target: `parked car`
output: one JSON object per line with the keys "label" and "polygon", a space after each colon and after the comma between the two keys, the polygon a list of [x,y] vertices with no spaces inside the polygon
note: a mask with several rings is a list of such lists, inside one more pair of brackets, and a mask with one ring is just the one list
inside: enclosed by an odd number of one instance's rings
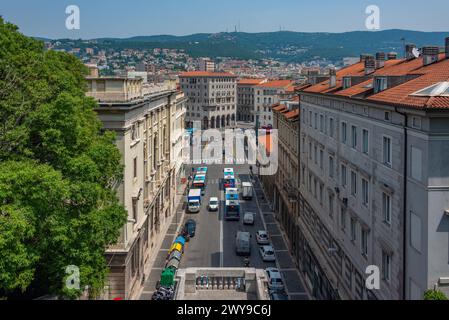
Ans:
{"label": "parked car", "polygon": [[270,299],[273,301],[284,301],[289,300],[289,296],[284,292],[282,291],[271,291],[270,294]]}
{"label": "parked car", "polygon": [[190,219],[185,223],[185,224],[184,228],[186,232],[189,236],[191,238],[193,238],[195,236],[196,228],[196,222],[194,220]]}
{"label": "parked car", "polygon": [[278,269],[274,268],[268,268],[265,270],[268,278],[268,286],[269,290],[276,291],[282,291],[284,290],[284,286],[281,275]]}
{"label": "parked car", "polygon": [[244,225],[254,225],[255,223],[255,215],[257,214],[250,212],[246,212],[248,213],[245,213],[243,221]]}
{"label": "parked car", "polygon": [[260,245],[268,245],[270,243],[268,233],[265,231],[257,231],[256,236],[257,243]]}
{"label": "parked car", "polygon": [[217,197],[211,197],[209,203],[209,211],[218,211],[219,209],[219,201]]}
{"label": "parked car", "polygon": [[260,249],[260,253],[261,257],[264,262],[275,262],[276,260],[275,254],[274,250],[272,246],[261,246]]}

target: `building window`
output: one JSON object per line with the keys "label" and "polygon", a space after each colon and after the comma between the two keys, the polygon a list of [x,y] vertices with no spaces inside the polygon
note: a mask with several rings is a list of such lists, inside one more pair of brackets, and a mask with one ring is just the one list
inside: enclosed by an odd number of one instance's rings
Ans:
{"label": "building window", "polygon": [[340,215],[340,223],[341,229],[344,233],[346,230],[346,210],[343,208],[341,208]]}
{"label": "building window", "polygon": [[133,160],[133,177],[136,178],[137,178],[137,158],[136,156]]}
{"label": "building window", "polygon": [[344,122],[342,122],[341,125],[341,142],[346,144],[347,142],[347,124]]}
{"label": "building window", "polygon": [[386,224],[391,224],[391,199],[390,195],[386,194],[387,193],[382,193],[382,209],[384,222],[388,223]]}
{"label": "building window", "polygon": [[358,195],[357,194],[357,173],[353,171],[351,171],[351,194],[354,196]]}
{"label": "building window", "polygon": [[350,229],[351,237],[351,241],[355,242],[357,239],[357,220],[355,218],[351,218],[351,225]]}
{"label": "building window", "polygon": [[334,196],[331,192],[329,195],[328,202],[329,200],[329,216],[332,217],[333,217],[334,209]]}
{"label": "building window", "polygon": [[363,206],[364,204],[367,208],[369,205],[369,182],[365,179],[362,178],[362,192]]}
{"label": "building window", "polygon": [[341,185],[346,188],[347,184],[347,169],[346,165],[342,164],[341,167]]}
{"label": "building window", "polygon": [[383,139],[383,163],[388,166],[391,167],[392,167],[392,149],[391,138],[384,136]]}
{"label": "building window", "polygon": [[309,111],[309,126],[312,127],[312,120],[313,122],[312,115],[312,111]]}
{"label": "building window", "polygon": [[391,255],[385,252],[382,252],[382,272],[383,280],[389,281],[390,279],[391,261]]}
{"label": "building window", "polygon": [[316,131],[318,128],[318,115],[316,112],[314,115],[314,120],[315,125],[314,127]]}
{"label": "building window", "polygon": [[351,136],[352,144],[352,148],[356,149],[357,147],[357,128],[356,126],[352,126],[351,129]]}
{"label": "building window", "polygon": [[324,190],[323,184],[320,184],[319,191],[319,196],[320,204],[323,205],[323,192],[324,194],[323,188]]}
{"label": "building window", "polygon": [[410,231],[410,243],[412,247],[420,253],[422,252],[422,221],[420,217],[416,214],[413,212],[411,212],[410,217],[411,230]]}
{"label": "building window", "polygon": [[318,164],[318,149],[316,145],[314,147],[314,158],[315,164]]}
{"label": "building window", "polygon": [[364,129],[363,128],[362,135],[362,152],[366,154],[370,153],[369,152],[369,134],[368,130]]}
{"label": "building window", "polygon": [[137,208],[138,201],[137,199],[133,199],[132,202],[132,216],[135,224],[137,222],[137,218],[138,206]]}
{"label": "building window", "polygon": [[334,164],[334,159],[331,155],[329,158],[329,177],[333,178],[334,176],[335,167]]}
{"label": "building window", "polygon": [[366,257],[367,255],[368,257],[368,241],[369,231],[365,229],[362,229],[361,239],[361,243],[362,255]]}
{"label": "building window", "polygon": [[335,126],[335,122],[333,118],[330,118],[329,123],[329,133],[330,137],[334,138],[332,137],[334,137]]}
{"label": "building window", "polygon": [[320,118],[320,132],[323,133],[324,133],[324,127],[325,125],[324,121],[324,117],[321,113]]}
{"label": "building window", "polygon": [[421,129],[421,119],[418,117],[412,117],[412,125],[414,128]]}
{"label": "building window", "polygon": [[320,150],[320,168],[323,169],[324,167],[324,151],[322,150]]}
{"label": "building window", "polygon": [[313,143],[309,142],[309,159],[312,160],[312,154],[313,156],[312,151],[312,144]]}
{"label": "building window", "polygon": [[377,77],[375,81],[375,93],[378,93],[387,89],[387,78],[383,77]]}
{"label": "building window", "polygon": [[384,118],[386,121],[390,121],[391,119],[391,113],[387,111],[387,112],[384,113]]}

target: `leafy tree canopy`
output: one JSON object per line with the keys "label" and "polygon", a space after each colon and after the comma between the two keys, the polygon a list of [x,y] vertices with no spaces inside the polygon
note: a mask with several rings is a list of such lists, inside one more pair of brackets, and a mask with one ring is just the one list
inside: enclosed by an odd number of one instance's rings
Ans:
{"label": "leafy tree canopy", "polygon": [[107,271],[104,255],[105,248],[116,241],[127,216],[124,208],[118,201],[114,188],[122,179],[121,155],[115,144],[115,135],[110,132],[104,132],[95,112],[96,102],[85,96],[86,84],[84,78],[87,71],[81,62],[69,54],[45,50],[42,43],[19,33],[17,27],[0,19],[0,249],[0,296],[15,296],[23,294],[57,294],[72,298],[79,296],[82,292],[67,289],[65,285],[66,267],[72,265],[79,266],[81,290],[88,285],[94,295],[102,289]]}

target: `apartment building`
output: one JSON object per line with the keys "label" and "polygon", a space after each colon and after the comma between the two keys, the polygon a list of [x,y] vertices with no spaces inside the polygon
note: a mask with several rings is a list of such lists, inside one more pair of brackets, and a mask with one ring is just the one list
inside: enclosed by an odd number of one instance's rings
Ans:
{"label": "apartment building", "polygon": [[215,62],[213,61],[209,58],[200,58],[199,61],[199,71],[208,72],[214,72],[215,70]]}
{"label": "apartment building", "polygon": [[254,90],[256,86],[261,84],[267,82],[267,79],[240,79],[237,84],[237,121],[251,122],[253,112],[254,108],[254,102],[255,94]]}
{"label": "apartment building", "polygon": [[230,73],[194,71],[182,73],[179,77],[181,90],[185,93],[187,99],[187,106],[186,119],[188,127],[193,127],[193,122],[201,123],[202,129],[217,128],[230,128],[235,127],[237,119],[237,77]]}
{"label": "apartment building", "polygon": [[112,298],[133,299],[140,290],[145,278],[145,265],[149,263],[161,244],[165,232],[176,209],[176,189],[182,174],[182,130],[184,125],[185,101],[184,95],[171,85],[143,85],[142,78],[88,77],[88,95],[96,99],[100,105],[96,111],[105,128],[117,132],[117,145],[121,152],[124,169],[123,182],[117,187],[117,195],[128,211],[128,219],[116,244],[105,251],[109,269],[107,297]]}
{"label": "apartment building", "polygon": [[[449,142],[449,39],[446,39],[446,53],[441,53],[439,47],[423,47],[421,56],[417,58],[412,54],[414,46],[407,46],[407,59],[397,59],[395,55],[379,53],[374,56],[363,55],[358,63],[337,71],[332,71],[328,80],[299,91],[301,119],[299,128],[300,158],[300,172],[299,215],[296,222],[299,228],[297,237],[299,262],[307,284],[316,298],[329,299],[422,299],[425,290],[437,288],[449,294]],[[380,273],[380,289],[369,290],[365,285],[367,266],[376,266]]]}
{"label": "apartment building", "polygon": [[271,107],[276,104],[282,99],[286,99],[294,94],[294,83],[290,80],[275,80],[271,81],[268,81],[254,87],[254,106],[252,111],[251,120],[256,126],[263,127],[268,127],[273,125],[273,116]]}

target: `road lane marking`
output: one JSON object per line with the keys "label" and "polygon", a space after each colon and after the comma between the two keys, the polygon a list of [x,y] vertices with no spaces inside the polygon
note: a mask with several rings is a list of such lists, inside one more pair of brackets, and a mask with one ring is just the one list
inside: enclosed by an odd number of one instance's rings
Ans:
{"label": "road lane marking", "polygon": [[[219,190],[220,196],[221,201],[219,218],[220,222],[220,267],[223,268],[224,264],[224,249],[223,249],[224,233],[223,223],[224,217],[224,210],[223,212],[224,207],[222,207],[226,204],[223,205],[224,196],[224,193]],[[221,218],[220,216],[221,214]]]}

